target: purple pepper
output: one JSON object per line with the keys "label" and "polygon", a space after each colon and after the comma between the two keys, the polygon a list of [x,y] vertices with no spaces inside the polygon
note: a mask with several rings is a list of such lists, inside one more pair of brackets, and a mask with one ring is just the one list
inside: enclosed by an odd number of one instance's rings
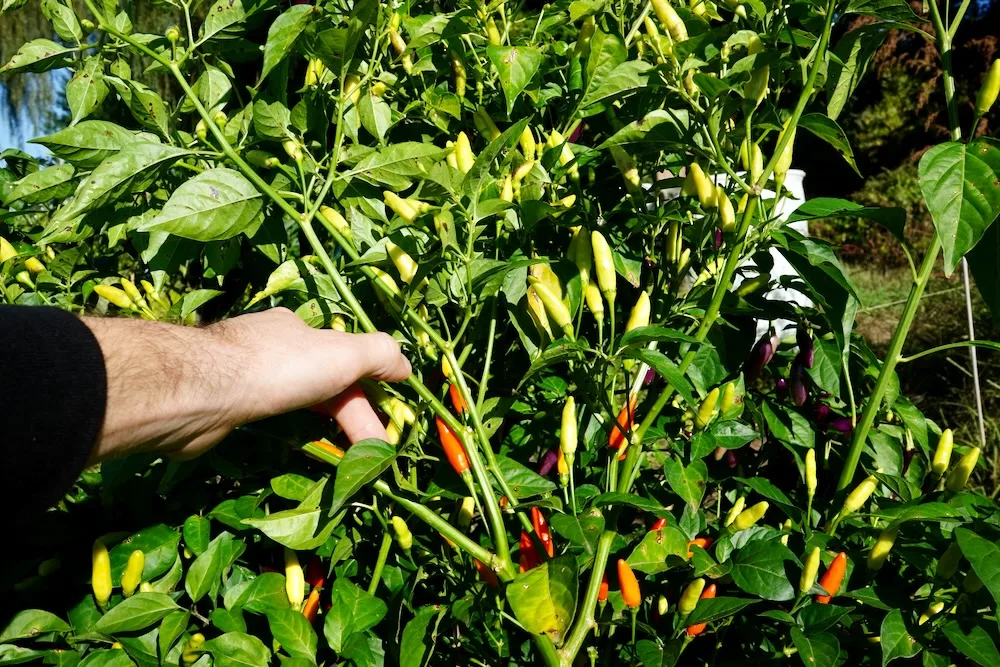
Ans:
{"label": "purple pepper", "polygon": [[901,475],[905,475],[915,454],[916,449],[912,449],[904,451],[904,461]]}
{"label": "purple pepper", "polygon": [[549,475],[556,466],[558,458],[558,454],[556,450],[549,450],[542,457],[538,470],[538,475],[545,477]]}
{"label": "purple pepper", "polygon": [[793,403],[797,406],[803,406],[808,399],[808,381],[802,361],[796,358],[792,366],[789,383],[790,395]]}
{"label": "purple pepper", "polygon": [[717,250],[721,248],[723,243],[723,233],[721,229],[716,228],[714,231],[714,241],[715,249]]}
{"label": "purple pepper", "polygon": [[815,408],[814,417],[815,420],[818,425],[825,425],[829,422],[831,414],[829,406],[823,403],[817,403]]}
{"label": "purple pepper", "polygon": [[654,285],[657,281],[658,277],[659,265],[652,259],[647,256],[644,260],[644,263],[651,273],[651,278]]}
{"label": "purple pepper", "polygon": [[804,327],[800,325],[797,329],[796,336],[797,343],[799,350],[798,356],[805,368],[812,368],[814,361],[814,344],[808,330]]}
{"label": "purple pepper", "polygon": [[737,454],[734,450],[728,450],[726,454],[726,463],[729,468],[735,468],[739,462],[739,458]]}
{"label": "purple pepper", "polygon": [[848,416],[833,419],[830,423],[830,427],[844,434],[850,435],[853,430],[853,426],[851,418]]}
{"label": "purple pepper", "polygon": [[778,378],[776,382],[775,392],[778,399],[783,400],[787,398],[788,392],[788,381],[784,378]]}
{"label": "purple pepper", "polygon": [[576,143],[582,134],[585,126],[582,122],[570,135],[566,140],[570,143]]}
{"label": "purple pepper", "polygon": [[751,384],[756,381],[763,369],[773,357],[779,342],[777,335],[772,330],[769,334],[764,336],[756,343],[744,365],[743,373],[747,384]]}
{"label": "purple pepper", "polygon": [[650,385],[654,382],[656,378],[656,372],[652,369],[648,369],[645,376],[643,383],[646,387]]}

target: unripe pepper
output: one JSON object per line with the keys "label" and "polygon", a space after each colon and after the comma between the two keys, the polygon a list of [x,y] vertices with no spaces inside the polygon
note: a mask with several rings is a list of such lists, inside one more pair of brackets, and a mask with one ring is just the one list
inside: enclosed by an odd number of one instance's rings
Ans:
{"label": "unripe pepper", "polygon": [[645,291],[641,291],[627,321],[625,331],[628,332],[641,327],[645,327],[649,325],[651,308],[649,296]]}
{"label": "unripe pepper", "polygon": [[153,585],[149,582],[141,582],[138,589],[140,593],[145,593],[154,592]]}
{"label": "unripe pepper", "polygon": [[964,592],[971,594],[978,592],[982,588],[984,584],[974,571],[970,571],[966,576],[962,584],[962,588]]}
{"label": "unripe pepper", "polygon": [[469,474],[469,465],[467,457],[461,442],[457,436],[445,422],[439,417],[435,418],[440,440],[443,448],[449,461],[453,468],[459,475],[464,476]]}
{"label": "unripe pepper", "polygon": [[[702,633],[707,628],[707,622],[692,625],[687,627],[686,632],[688,636],[693,637]],[[716,597],[716,584],[711,584],[705,588],[705,589],[698,599],[712,599]]]}
{"label": "unripe pepper", "polygon": [[503,180],[500,193],[500,199],[507,202],[514,202],[514,191],[513,182],[511,174],[507,174]]}
{"label": "unripe pepper", "polygon": [[531,510],[532,523],[536,534],[541,542],[546,552],[550,558],[554,556],[554,545],[550,528],[544,515],[538,507],[532,507]]}
{"label": "unripe pepper", "polygon": [[881,569],[894,545],[899,530],[898,526],[890,526],[882,531],[870,551],[867,558],[867,565],[870,570],[877,571]]}
{"label": "unripe pepper", "polygon": [[173,25],[168,27],[165,33],[165,36],[171,45],[175,45],[179,42],[181,37],[181,33],[178,27]]}
{"label": "unripe pepper", "polygon": [[337,232],[353,245],[353,233],[350,225],[344,217],[336,210],[328,206],[321,206],[320,213],[330,224]]}
{"label": "unripe pepper", "polygon": [[828,604],[832,598],[838,594],[846,571],[847,563],[847,556],[845,552],[840,552],[831,563],[820,579],[819,583],[822,588],[827,591],[828,595],[815,595],[815,601],[820,604]]}
{"label": "unripe pepper", "polygon": [[816,452],[814,448],[807,451],[805,458],[805,475],[807,490],[809,497],[814,496],[817,486]]}
{"label": "unripe pepper", "polygon": [[818,570],[821,560],[821,552],[818,546],[812,549],[804,562],[799,584],[799,591],[804,594],[809,592],[815,583]]}
{"label": "unripe pepper", "polygon": [[668,601],[666,597],[662,595],[659,595],[657,601],[657,605],[656,609],[657,613],[660,617],[665,616],[667,612],[669,607]]}
{"label": "unripe pepper", "polygon": [[599,586],[598,601],[603,605],[607,600],[609,589],[609,581],[606,572],[602,574],[602,579]]}
{"label": "unripe pepper", "polygon": [[286,547],[284,551],[284,559],[286,584],[285,586],[287,598],[292,608],[298,610],[301,606],[305,596],[305,580],[303,571],[295,551]]}
{"label": "unripe pepper", "polygon": [[764,163],[761,149],[757,142],[749,142],[745,137],[740,147],[740,158],[745,171],[750,174],[751,183],[755,183],[760,177],[763,172]]}
{"label": "unripe pepper", "polygon": [[208,133],[208,127],[203,119],[198,121],[196,125],[196,129],[195,134],[198,140],[204,143],[207,141]]}
{"label": "unripe pepper", "polygon": [[297,140],[290,138],[282,141],[282,146],[289,158],[297,162],[302,160],[301,148]]}
{"label": "unripe pepper", "polygon": [[124,597],[131,597],[138,587],[141,581],[146,558],[141,550],[135,550],[130,555],[123,573],[121,581],[121,586],[123,591]]}
{"label": "unripe pepper", "polygon": [[695,419],[695,427],[700,430],[706,428],[713,419],[717,413],[717,407],[720,391],[717,386],[708,393],[699,406]]}
{"label": "unripe pepper", "polygon": [[550,338],[554,338],[553,334],[548,321],[548,317],[541,299],[534,288],[529,286],[526,292],[526,296],[529,314],[540,331],[546,333]]}
{"label": "unripe pepper", "polygon": [[739,515],[744,511],[746,500],[745,496],[740,496],[734,503],[734,504],[727,514],[724,524],[725,528],[731,526]]}
{"label": "unripe pepper", "polygon": [[387,241],[386,245],[386,249],[390,259],[396,268],[402,280],[407,284],[411,284],[417,273],[419,267],[415,260],[396,244],[391,241]]}
{"label": "unripe pepper", "polygon": [[489,44],[493,46],[498,46],[502,44],[502,37],[494,19],[491,17],[486,20],[486,34]]}
{"label": "unripe pepper", "polygon": [[474,498],[470,496],[467,496],[462,499],[458,514],[458,518],[456,523],[459,528],[464,531],[468,530],[475,513],[475,502]]}
{"label": "unripe pepper", "polygon": [[569,482],[569,475],[570,469],[563,451],[560,449],[557,456],[557,469],[560,486],[565,488]]}
{"label": "unripe pepper", "polygon": [[688,168],[688,173],[685,179],[689,179],[691,184],[688,188],[689,190],[693,188],[694,194],[696,194],[703,209],[707,209],[715,208],[717,204],[716,189],[714,184],[698,163],[692,163]]}
{"label": "unripe pepper", "polygon": [[932,472],[937,475],[943,475],[948,469],[953,449],[953,434],[951,429],[945,429],[941,434],[933,456],[931,468]]}
{"label": "unripe pepper", "polygon": [[705,589],[705,578],[698,578],[691,582],[683,592],[678,602],[677,608],[681,616],[687,616],[696,609],[697,603]]}
{"label": "unripe pepper", "polygon": [[796,128],[789,129],[790,119],[784,123],[782,134],[779,137],[779,142],[788,133],[789,139],[784,149],[781,153],[774,169],[774,173],[779,187],[783,182],[788,170],[791,165]]}
{"label": "unripe pepper", "polygon": [[589,15],[584,20],[578,32],[578,37],[574,49],[573,57],[578,58],[588,51],[590,42],[596,30],[596,20],[593,15]]}
{"label": "unripe pepper", "polygon": [[450,53],[451,64],[454,77],[455,94],[460,98],[465,98],[467,82],[467,73],[460,55],[454,49]]}
{"label": "unripe pepper", "polygon": [[938,601],[930,604],[925,612],[918,618],[918,626],[922,625],[938,614],[944,609],[945,605],[944,601]]}
{"label": "unripe pepper", "polygon": [[569,257],[577,267],[579,274],[582,287],[585,291],[590,282],[590,275],[593,264],[593,253],[589,235],[583,227],[578,226],[573,229],[573,233],[569,249]]}
{"label": "unripe pepper", "polygon": [[633,394],[629,396],[627,405],[623,406],[617,417],[615,422],[612,426],[608,444],[610,449],[616,450],[622,447],[627,441],[627,433],[631,432],[635,417],[635,410],[638,399],[638,394]]}
{"label": "unripe pepper", "polygon": [[617,291],[617,277],[612,250],[604,236],[600,231],[594,230],[591,234],[592,253],[598,286],[605,299],[613,307]]}
{"label": "unripe pepper", "polygon": [[953,492],[958,492],[964,489],[978,461],[981,451],[979,447],[973,447],[963,456],[955,467],[948,476],[945,485],[947,490]]}
{"label": "unripe pepper", "polygon": [[743,397],[736,394],[737,389],[735,381],[729,381],[723,386],[719,405],[720,413],[723,419],[735,419],[741,416],[743,409]]}
{"label": "unripe pepper", "polygon": [[18,255],[17,251],[13,247],[6,238],[0,237],[0,264],[14,258]]}
{"label": "unripe pepper", "polygon": [[641,188],[641,180],[635,163],[631,156],[619,145],[611,145],[610,151],[615,162],[625,181],[627,189],[632,192],[638,192]]}
{"label": "unripe pepper", "polygon": [[561,166],[571,165],[566,172],[573,181],[579,180],[579,171],[577,166],[574,161],[575,157],[569,144],[558,130],[553,130],[546,141],[549,148],[557,148],[561,146],[560,154],[558,160]]}
{"label": "unripe pepper", "polygon": [[391,519],[392,524],[398,544],[403,551],[407,553],[411,550],[413,543],[413,536],[405,520],[398,515],[394,515]]}
{"label": "unripe pepper", "polygon": [[475,163],[476,157],[472,150],[469,139],[465,132],[461,131],[457,136],[455,142],[455,153],[458,169],[463,173],[467,173],[471,170]]}
{"label": "unripe pepper", "polygon": [[530,126],[526,126],[519,138],[519,144],[522,152],[527,162],[530,163],[534,161],[537,144]]}
{"label": "unripe pepper", "polygon": [[638,581],[631,567],[622,559],[618,559],[617,565],[619,585],[623,601],[628,608],[635,609],[641,604],[642,598]]}
{"label": "unripe pepper", "polygon": [[428,204],[418,200],[401,198],[393,192],[388,190],[383,192],[383,197],[386,204],[392,210],[401,218],[411,223],[421,214],[427,211],[432,207]]}
{"label": "unripe pepper", "polygon": [[541,559],[529,534],[526,530],[522,530],[519,542],[519,568],[521,573],[531,570],[541,564]]}
{"label": "unripe pepper", "polygon": [[842,514],[845,516],[857,511],[861,508],[874,492],[879,482],[875,476],[869,476],[855,487],[847,497],[844,503]]}
{"label": "unripe pepper", "polygon": [[975,113],[977,119],[987,114],[992,108],[1000,94],[1000,59],[997,59],[991,64],[983,83],[977,95],[975,107]]}
{"label": "unripe pepper", "polygon": [[685,41],[688,37],[686,27],[683,21],[671,5],[668,0],[652,0],[652,8],[661,22],[667,29],[671,37],[675,41]]}
{"label": "unripe pepper", "polygon": [[732,233],[736,231],[736,214],[731,200],[722,186],[717,186],[716,191],[716,201],[718,205],[720,218],[720,228],[723,233]]}
{"label": "unripe pepper", "polygon": [[302,608],[302,614],[310,624],[314,621],[318,613],[320,602],[320,588],[313,588],[311,591]]}
{"label": "unripe pepper", "polygon": [[741,512],[734,520],[732,526],[735,531],[739,531],[748,529],[757,523],[764,515],[769,507],[769,503],[765,501],[761,501]]}
{"label": "unripe pepper", "polygon": [[[401,296],[401,292],[395,280],[384,271],[377,267],[370,267],[377,281],[382,284],[390,295],[397,297]],[[381,289],[376,288],[375,291],[377,297],[381,300],[385,300],[386,296]]]}
{"label": "unripe pepper", "polygon": [[562,413],[561,420],[560,443],[560,450],[565,457],[568,465],[572,465],[578,445],[578,430],[575,404],[575,400],[573,396],[569,396],[566,400]]}
{"label": "unripe pepper", "polygon": [[129,280],[125,278],[120,278],[120,283],[122,288],[133,303],[146,308],[146,302],[142,294],[135,285]]}
{"label": "unripe pepper", "polygon": [[228,122],[228,118],[226,113],[221,110],[217,110],[213,115],[213,120],[218,128],[221,130],[224,130]]}
{"label": "unripe pepper", "polygon": [[585,292],[586,303],[597,321],[602,321],[604,317],[604,305],[600,290],[597,285],[591,282],[587,286]]}
{"label": "unripe pepper", "polygon": [[182,648],[181,659],[184,664],[192,664],[198,661],[201,655],[200,648],[205,641],[205,636],[201,633],[193,633]]}
{"label": "unripe pepper", "polygon": [[486,110],[480,107],[475,110],[473,114],[473,120],[477,129],[484,138],[491,142],[496,140],[501,134],[499,129],[486,111]]}
{"label": "unripe pepper", "polygon": [[531,286],[535,291],[544,306],[547,313],[557,325],[562,329],[566,336],[572,339],[574,336],[572,317],[568,309],[561,299],[555,294],[540,280],[531,276],[528,280]]}
{"label": "unripe pepper", "polygon": [[40,260],[35,257],[30,257],[25,260],[24,264],[26,269],[33,274],[37,274],[45,271],[46,267]]}
{"label": "unripe pepper", "polygon": [[747,103],[752,103],[755,109],[760,106],[768,90],[769,76],[769,65],[764,65],[753,72],[750,79],[745,85],[743,91],[743,96]]}
{"label": "unripe pepper", "polygon": [[450,149],[446,156],[446,164],[451,167],[455,169],[459,169],[458,164],[456,153],[455,144],[452,140],[446,140],[446,148]]}
{"label": "unripe pepper", "polygon": [[93,593],[98,606],[102,609],[106,607],[112,591],[112,584],[110,558],[106,547],[102,541],[99,539],[94,542],[92,549],[92,577],[91,581]]}
{"label": "unripe pepper", "polygon": [[957,542],[952,542],[939,559],[935,571],[935,576],[942,580],[949,580],[955,573],[963,558],[963,554]]}

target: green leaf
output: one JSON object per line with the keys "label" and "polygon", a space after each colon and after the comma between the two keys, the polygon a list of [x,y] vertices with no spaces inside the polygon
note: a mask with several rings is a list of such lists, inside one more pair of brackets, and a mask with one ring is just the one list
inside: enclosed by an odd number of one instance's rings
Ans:
{"label": "green leaf", "polygon": [[961,653],[979,665],[1000,665],[1000,654],[990,634],[981,623],[972,624],[972,620],[964,621],[951,621],[942,626],[942,631],[954,647]]}
{"label": "green leaf", "polygon": [[138,630],[146,628],[157,622],[168,614],[179,609],[178,605],[166,594],[151,592],[149,593],[138,593],[115,606],[97,621],[93,628],[94,631],[106,634],[113,634]]}
{"label": "green leaf", "polygon": [[636,643],[636,651],[643,667],[674,667],[677,663],[683,648],[686,644],[685,639],[679,638],[672,641],[663,648],[656,642],[648,640],[641,640]]}
{"label": "green leaf", "polygon": [[946,274],[951,275],[961,258],[979,242],[988,227],[1000,214],[1000,142],[983,138],[966,145],[958,142],[950,142],[934,146],[923,155],[919,164],[919,183],[943,248]]}
{"label": "green leaf", "polygon": [[313,485],[313,481],[304,476],[292,473],[288,473],[272,478],[270,482],[271,489],[279,496],[291,500],[300,501],[304,499]]}
{"label": "green leaf", "polygon": [[104,80],[103,60],[101,56],[93,56],[84,61],[83,65],[66,85],[66,93],[67,101],[71,114],[71,125],[79,122],[91,114],[103,102],[109,91],[107,84]]}
{"label": "green leaf", "polygon": [[745,608],[759,602],[758,600],[730,597],[719,597],[699,600],[695,609],[684,621],[686,625],[690,625],[715,621],[735,615]]}
{"label": "green leaf", "polygon": [[827,112],[831,119],[836,120],[839,116],[848,100],[863,78],[872,59],[893,26],[885,22],[861,26],[848,32],[841,37],[832,51],[826,85],[828,103]]}
{"label": "green leaf", "polygon": [[356,493],[364,486],[375,479],[392,464],[398,453],[395,447],[383,441],[375,439],[367,439],[355,444],[348,450],[338,467],[334,485],[334,490],[329,515],[333,516]]}
{"label": "green leaf", "polygon": [[31,638],[41,633],[54,632],[69,632],[72,628],[67,623],[57,616],[49,612],[36,609],[20,611],[14,616],[0,634],[0,643],[12,642],[21,639]]}
{"label": "green leaf", "polygon": [[503,131],[500,137],[493,141],[478,155],[472,168],[465,176],[462,183],[462,188],[465,193],[470,195],[478,207],[479,195],[488,179],[492,180],[491,171],[493,167],[493,161],[498,158],[501,153],[514,145],[518,140],[524,129],[528,124],[529,118],[523,118]]}
{"label": "green leaf", "polygon": [[213,655],[215,667],[266,667],[270,664],[271,653],[259,638],[253,636],[236,632],[230,632],[205,642],[202,646],[203,650]]}
{"label": "green leaf", "polygon": [[126,145],[136,141],[136,135],[122,127],[111,122],[95,120],[87,120],[47,136],[32,139],[31,143],[39,144],[49,149],[54,155],[82,168],[94,168],[109,157],[117,153]]}
{"label": "green leaf", "polygon": [[802,415],[781,405],[764,402],[761,406],[767,425],[774,437],[783,442],[800,447],[813,448],[815,444],[815,434],[809,421]]}
{"label": "green leaf", "polygon": [[920,20],[908,3],[904,0],[851,0],[844,13],[854,13],[872,16],[889,21],[912,22],[919,22]]}
{"label": "green leaf", "polygon": [[315,660],[318,640],[315,632],[310,623],[300,611],[289,609],[282,610],[270,610],[267,615],[270,630],[274,638],[288,654],[294,657],[301,657]]}
{"label": "green leaf", "polygon": [[445,609],[438,606],[423,606],[416,611],[413,619],[408,622],[404,628],[400,648],[400,667],[421,667],[428,647],[426,641],[427,630],[434,616],[444,613]]}
{"label": "green leaf", "polygon": [[838,663],[840,648],[839,642],[835,636],[829,633],[823,633],[806,635],[798,627],[792,627],[790,634],[793,643],[803,664],[807,667],[835,667]]}
{"label": "green leaf", "polygon": [[955,529],[955,536],[964,556],[970,563],[975,573],[989,590],[995,601],[1000,602],[1000,548],[993,542],[981,537],[967,528],[960,527]]}
{"label": "green leaf", "polygon": [[505,96],[507,116],[511,113],[515,101],[538,71],[543,59],[541,51],[535,48],[522,46],[488,46],[487,55],[497,71],[499,82]]}
{"label": "green leaf", "polygon": [[686,467],[677,458],[669,458],[664,463],[664,471],[666,479],[672,490],[686,502],[689,507],[697,509],[700,505],[705,492],[708,474],[707,465],[701,460],[694,461]]}
{"label": "green leaf", "polygon": [[14,184],[4,202],[8,204],[18,201],[22,201],[27,204],[43,203],[56,199],[61,199],[71,195],[75,187],[74,175],[75,171],[73,165],[64,164],[47,167],[30,173]]}
{"label": "green leaf", "polygon": [[77,49],[65,47],[48,39],[37,39],[23,44],[7,64],[0,68],[0,74],[23,72],[40,73],[65,66],[69,54],[75,53]]}
{"label": "green leaf", "polygon": [[224,603],[227,609],[231,610],[241,608],[253,613],[265,614],[275,609],[286,609],[290,606],[285,589],[285,576],[275,572],[266,572],[256,577],[244,589],[237,591],[231,589],[225,593]]}
{"label": "green leaf", "polygon": [[643,347],[634,347],[626,350],[626,357],[637,359],[647,364],[671,386],[691,406],[697,405],[690,382],[685,378],[683,373],[671,359],[659,351]]}
{"label": "green leaf", "polygon": [[247,17],[241,0],[218,0],[208,11],[205,20],[201,27],[198,40],[202,42],[212,38],[231,27],[240,23]]}
{"label": "green leaf", "polygon": [[880,632],[882,652],[882,663],[883,667],[896,658],[907,658],[916,655],[922,648],[915,638],[908,633],[900,610],[896,609],[889,612],[885,617],[882,623]]}
{"label": "green leaf", "polygon": [[687,536],[674,526],[668,525],[661,529],[647,532],[641,541],[627,558],[626,562],[635,570],[651,575],[669,570],[672,566],[666,562],[669,555],[687,559],[688,545]]}
{"label": "green leaf", "polygon": [[52,25],[57,35],[65,42],[73,42],[80,43],[83,39],[83,33],[79,22],[72,8],[58,0],[42,0],[41,5],[42,12]]}
{"label": "green leaf", "polygon": [[836,341],[831,340],[817,339],[814,342],[814,362],[812,367],[807,370],[808,375],[818,387],[836,397],[840,397],[841,352]]}
{"label": "green leaf", "polygon": [[144,189],[153,181],[159,170],[190,154],[188,150],[166,145],[142,141],[136,141],[121,148],[119,152],[106,158],[78,187],[75,198],[58,210],[56,216],[59,220],[69,221],[95,208],[102,206],[131,192]]}
{"label": "green leaf", "polygon": [[619,340],[619,346],[623,348],[633,345],[639,345],[651,342],[683,342],[695,344],[708,344],[700,342],[694,337],[675,329],[651,325],[652,326],[639,327],[623,334]]}
{"label": "green leaf", "polygon": [[354,633],[361,633],[377,624],[387,614],[388,608],[384,602],[363,590],[346,578],[338,578],[334,583],[331,590],[332,607],[327,614],[324,623],[324,635],[332,648],[337,652],[341,651],[347,639]]}
{"label": "green leaf", "polygon": [[204,597],[216,582],[220,579],[224,565],[223,556],[226,550],[223,546],[232,541],[232,534],[225,532],[215,538],[204,552],[193,561],[186,574],[184,581],[185,590],[193,602],[197,602]]}
{"label": "green leaf", "polygon": [[827,143],[837,151],[852,168],[858,176],[862,176],[857,166],[850,143],[843,129],[833,120],[821,113],[809,113],[802,116],[799,121],[799,126],[809,131],[817,137]]}
{"label": "green leaf", "polygon": [[189,549],[196,555],[201,555],[207,549],[210,542],[211,525],[209,520],[200,516],[194,515],[185,520],[182,530],[182,533],[185,545]]}
{"label": "green leaf", "polygon": [[[104,650],[91,650],[84,659],[78,663],[79,667],[134,667],[135,664],[124,650],[118,649],[108,649]],[[2,653],[0,653],[0,663],[7,664],[3,659]]]}
{"label": "green leaf", "polygon": [[1000,225],[994,224],[989,226],[979,243],[966,255],[969,267],[981,297],[991,312],[994,325],[1000,321],[1000,262],[995,261],[1000,254]]}
{"label": "green leaf", "polygon": [[557,646],[561,643],[575,614],[577,604],[578,576],[576,560],[571,556],[561,556],[519,575],[507,588],[507,599],[518,621],[530,633],[548,635]]}
{"label": "green leaf", "polygon": [[592,555],[596,552],[597,544],[605,525],[605,521],[601,513],[595,510],[590,511],[576,515],[553,513],[550,522],[553,532],[573,545],[582,547],[585,554]]}
{"label": "green leaf", "polygon": [[359,98],[358,111],[362,125],[368,132],[378,139],[380,143],[384,143],[386,133],[391,125],[392,115],[389,105],[380,97],[369,92]]}
{"label": "green leaf", "polygon": [[519,499],[523,499],[555,491],[557,487],[552,481],[541,476],[518,462],[503,456],[498,456],[497,459],[501,474],[507,481],[514,493]]}
{"label": "green leaf", "polygon": [[132,552],[140,549],[145,555],[145,563],[143,573],[143,580],[152,579],[168,571],[179,559],[177,551],[180,538],[176,530],[163,524],[157,524],[141,530],[113,548],[110,553],[113,580],[118,582]]}
{"label": "green leaf", "polygon": [[597,507],[622,505],[634,507],[642,510],[651,512],[660,516],[668,516],[669,513],[659,502],[631,494],[611,492],[598,495],[591,501],[591,505]]}
{"label": "green leaf", "polygon": [[140,225],[139,231],[161,231],[177,236],[203,242],[231,238],[243,232],[259,219],[263,206],[260,192],[240,173],[227,168],[216,168],[197,175],[177,188],[160,213],[153,219]]}
{"label": "green leaf", "polygon": [[177,610],[166,615],[161,621],[157,638],[157,642],[160,655],[166,656],[175,643],[183,634],[187,628],[190,618],[190,612],[186,610]]}
{"label": "green leaf", "polygon": [[745,592],[771,601],[783,601],[792,599],[795,594],[795,588],[790,582],[786,573],[785,562],[795,562],[796,558],[788,548],[778,542],[770,542],[759,540],[748,544],[734,553],[732,557],[733,567],[731,574],[736,585]]}
{"label": "green leaf", "polygon": [[304,4],[293,6],[281,14],[270,26],[264,50],[263,66],[260,81],[264,80],[267,76],[291,51],[300,35],[314,18],[313,14],[316,9],[311,5]]}
{"label": "green leaf", "polygon": [[823,632],[834,627],[846,616],[854,610],[855,606],[844,606],[840,604],[812,604],[803,608],[799,614],[802,626],[807,633],[811,634]]}

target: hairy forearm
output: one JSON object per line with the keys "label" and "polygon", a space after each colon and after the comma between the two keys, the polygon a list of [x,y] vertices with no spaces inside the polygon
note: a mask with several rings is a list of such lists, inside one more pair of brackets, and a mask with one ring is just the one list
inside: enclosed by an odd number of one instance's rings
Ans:
{"label": "hairy forearm", "polygon": [[246,383],[241,376],[245,369],[234,346],[213,328],[182,327],[152,322],[118,319],[85,318],[84,322],[97,338],[104,356],[108,379],[105,422],[91,457],[92,463],[127,454],[154,449],[169,452],[191,445],[210,445],[222,438],[234,425],[235,414],[231,404],[235,389]]}

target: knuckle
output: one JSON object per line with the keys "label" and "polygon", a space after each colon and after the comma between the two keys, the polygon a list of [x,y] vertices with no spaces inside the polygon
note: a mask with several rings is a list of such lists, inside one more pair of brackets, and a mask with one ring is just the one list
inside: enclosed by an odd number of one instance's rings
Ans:
{"label": "knuckle", "polygon": [[390,334],[382,332],[371,334],[372,337],[371,342],[375,353],[383,359],[388,360],[400,354],[400,348],[399,344]]}

